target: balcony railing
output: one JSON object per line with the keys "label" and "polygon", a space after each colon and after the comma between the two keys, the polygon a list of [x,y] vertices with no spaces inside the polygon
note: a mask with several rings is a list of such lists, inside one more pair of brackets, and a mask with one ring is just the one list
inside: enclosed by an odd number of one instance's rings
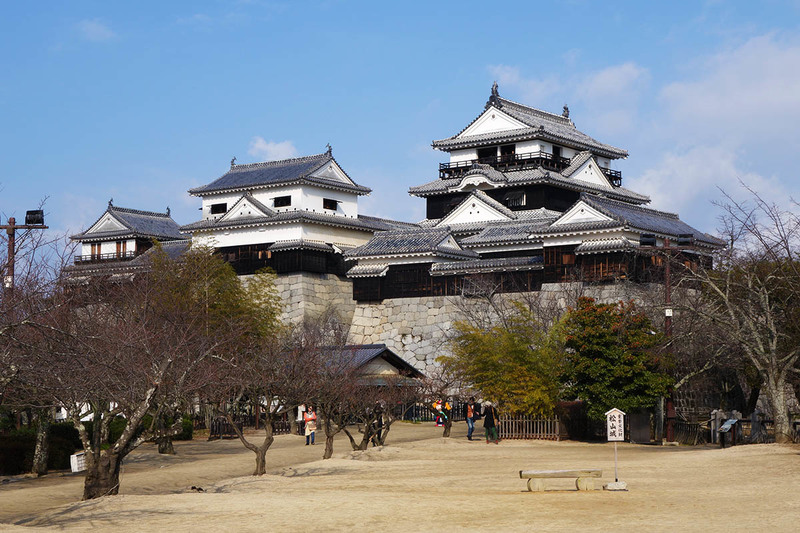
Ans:
{"label": "balcony railing", "polygon": [[[571,159],[553,155],[548,152],[539,151],[529,153],[504,155],[493,157],[474,159],[466,161],[444,163],[440,163],[439,170],[440,179],[457,178],[463,176],[475,163],[489,165],[494,168],[501,171],[531,169],[540,167],[559,172],[570,165]],[[602,168],[601,169],[613,186],[617,187],[621,185],[621,171]]]}
{"label": "balcony railing", "polygon": [[125,252],[84,255],[76,255],[74,258],[74,264],[83,264],[116,261],[126,261],[135,258],[138,254],[134,251],[127,251]]}

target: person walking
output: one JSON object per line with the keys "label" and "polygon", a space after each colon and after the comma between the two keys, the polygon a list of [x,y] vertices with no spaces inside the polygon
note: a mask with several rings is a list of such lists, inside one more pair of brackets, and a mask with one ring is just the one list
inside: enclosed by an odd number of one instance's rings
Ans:
{"label": "person walking", "polygon": [[304,414],[306,445],[309,445],[309,440],[311,445],[314,445],[315,441],[316,423],[317,418],[314,407],[310,406]]}
{"label": "person walking", "polygon": [[479,419],[481,415],[480,412],[480,408],[479,404],[475,404],[475,397],[470,397],[468,401],[464,406],[464,415],[468,428],[468,432],[467,437],[469,441],[473,440],[472,435],[474,431],[475,421]]}
{"label": "person walking", "polygon": [[486,402],[483,410],[485,434],[487,445],[491,441],[498,445],[499,442],[499,437],[497,425],[498,419],[497,410],[491,402]]}

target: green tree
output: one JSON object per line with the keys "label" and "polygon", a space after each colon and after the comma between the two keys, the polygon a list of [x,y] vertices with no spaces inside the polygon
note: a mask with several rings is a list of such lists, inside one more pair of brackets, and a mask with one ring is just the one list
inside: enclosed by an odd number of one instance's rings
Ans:
{"label": "green tree", "polygon": [[661,343],[661,335],[653,331],[650,320],[635,308],[634,303],[598,304],[591,298],[581,296],[576,307],[567,314],[562,323],[566,352],[563,377],[570,393],[588,403],[588,415],[595,419],[602,419],[606,411],[615,407],[627,412],[640,408],[652,407],[659,398],[664,395],[673,382],[663,363],[656,354],[656,347]]}
{"label": "green tree", "polygon": [[443,365],[482,392],[485,397],[498,402],[503,409],[520,413],[545,415],[551,413],[559,396],[559,375],[561,367],[562,351],[558,326],[544,330],[538,323],[531,310],[519,302],[515,302],[502,324],[482,328],[474,324],[459,321],[454,324],[454,334],[449,342],[452,354],[439,358]]}

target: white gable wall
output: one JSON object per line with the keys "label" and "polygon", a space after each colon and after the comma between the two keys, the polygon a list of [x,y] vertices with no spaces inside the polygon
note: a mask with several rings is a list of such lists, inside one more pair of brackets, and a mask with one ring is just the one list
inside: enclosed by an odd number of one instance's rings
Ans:
{"label": "white gable wall", "polygon": [[464,131],[458,135],[458,138],[475,135],[525,128],[527,128],[526,125],[501,111],[491,106],[474,122]]}
{"label": "white gable wall", "polygon": [[509,220],[508,216],[498,211],[494,208],[485,203],[480,199],[473,196],[464,201],[439,222],[436,226],[442,226],[452,224],[467,223],[489,221],[502,221]]}
{"label": "white gable wall", "polygon": [[582,201],[577,203],[552,224],[552,226],[557,226],[566,224],[586,222],[605,221],[612,220],[611,218]]}
{"label": "white gable wall", "polygon": [[275,225],[257,228],[237,228],[223,229],[213,232],[195,232],[192,237],[192,246],[199,246],[203,245],[217,247],[240,246],[254,244],[272,243],[281,240],[298,240],[302,238],[302,229],[301,224],[278,224]]}
{"label": "white gable wall", "polygon": [[609,181],[602,172],[600,168],[593,159],[588,159],[579,169],[572,173],[569,179],[575,179],[589,183],[598,186],[606,188],[612,188]]}

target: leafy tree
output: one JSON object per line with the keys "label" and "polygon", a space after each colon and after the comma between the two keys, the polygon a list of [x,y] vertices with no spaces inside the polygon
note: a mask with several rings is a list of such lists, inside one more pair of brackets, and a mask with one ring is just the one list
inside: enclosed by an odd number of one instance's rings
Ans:
{"label": "leafy tree", "polygon": [[659,398],[665,394],[672,383],[672,379],[665,371],[665,366],[654,353],[662,336],[652,331],[650,320],[636,309],[633,303],[597,304],[592,298],[580,297],[576,308],[567,314],[562,324],[565,341],[566,352],[563,376],[569,391],[576,397],[586,401],[588,405],[588,415],[595,419],[601,419],[606,411],[615,407],[625,411],[651,407]]}
{"label": "leafy tree", "polygon": [[440,358],[443,365],[466,382],[470,383],[486,397],[499,403],[504,410],[532,414],[550,414],[559,395],[559,377],[562,356],[558,328],[542,329],[530,308],[518,302],[513,302],[511,311],[506,314],[502,324],[481,327],[476,324],[458,321],[454,325],[454,334],[450,340],[451,354]]}

